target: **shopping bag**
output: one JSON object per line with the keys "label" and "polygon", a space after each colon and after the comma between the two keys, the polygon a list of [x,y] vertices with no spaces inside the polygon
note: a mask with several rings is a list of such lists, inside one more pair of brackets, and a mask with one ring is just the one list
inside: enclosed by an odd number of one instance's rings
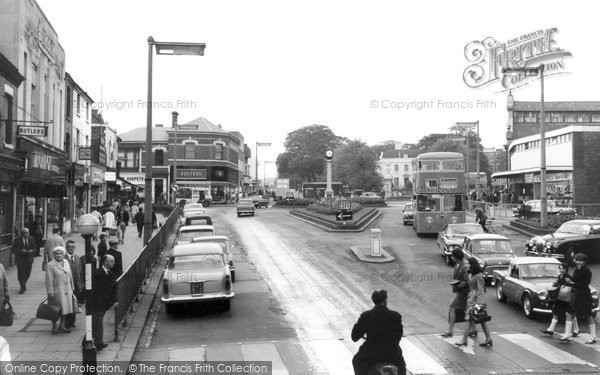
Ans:
{"label": "shopping bag", "polygon": [[5,300],[2,306],[2,308],[0,312],[0,326],[11,326],[13,325],[13,321],[16,314],[15,314],[9,301]]}
{"label": "shopping bag", "polygon": [[36,314],[36,318],[46,320],[52,321],[54,322],[59,320],[60,308],[59,306],[51,304],[46,304],[47,299],[39,304]]}

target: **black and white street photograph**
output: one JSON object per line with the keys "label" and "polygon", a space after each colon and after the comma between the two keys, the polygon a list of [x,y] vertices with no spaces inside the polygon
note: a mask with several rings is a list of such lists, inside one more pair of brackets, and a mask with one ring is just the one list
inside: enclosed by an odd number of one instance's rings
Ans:
{"label": "black and white street photograph", "polygon": [[600,374],[600,99],[596,41],[597,7],[585,2],[569,4],[556,1],[485,3],[469,0],[458,2],[216,0],[0,0],[0,374],[107,375],[187,374],[318,375],[415,375]]}

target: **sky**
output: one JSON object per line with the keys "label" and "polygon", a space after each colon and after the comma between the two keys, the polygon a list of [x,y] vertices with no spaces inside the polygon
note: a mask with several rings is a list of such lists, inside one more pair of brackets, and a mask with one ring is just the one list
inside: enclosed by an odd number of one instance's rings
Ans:
{"label": "sky", "polygon": [[[66,55],[66,69],[102,110],[104,119],[120,133],[146,125],[148,35],[161,42],[202,42],[207,44],[204,56],[154,56],[153,81],[154,104],[153,123],[170,127],[172,111],[178,111],[180,125],[201,116],[227,130],[241,132],[254,155],[256,142],[271,142],[271,147],[259,147],[259,176],[275,177],[275,161],[289,132],[307,125],[320,124],[330,127],[335,134],[373,145],[386,140],[414,143],[427,134],[445,132],[456,122],[480,121],[480,133],[484,147],[501,147],[505,143],[507,91],[497,82],[474,89],[466,85],[462,74],[471,63],[465,57],[465,45],[490,37],[503,42],[543,29],[558,28],[553,38],[559,47],[572,53],[572,57],[564,59],[564,73],[545,79],[545,101],[599,100],[597,65],[600,55],[593,30],[597,22],[597,12],[593,2],[575,2],[566,7],[564,2],[550,1],[517,2],[445,1],[402,2],[398,1],[276,1],[120,0],[37,0],[56,31]],[[540,101],[539,80],[513,90],[515,100]]]}

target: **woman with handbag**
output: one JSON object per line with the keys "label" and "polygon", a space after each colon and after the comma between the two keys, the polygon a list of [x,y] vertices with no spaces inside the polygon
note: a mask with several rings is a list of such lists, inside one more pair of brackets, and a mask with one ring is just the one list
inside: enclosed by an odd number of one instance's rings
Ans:
{"label": "woman with handbag", "polygon": [[[2,264],[0,262],[0,279],[2,284],[0,287],[0,298],[2,310],[0,313],[0,325],[5,326],[12,325],[12,320],[14,317],[14,313],[10,304],[9,299],[10,301],[8,282],[6,272]],[[7,320],[6,324],[4,324],[4,318],[8,319]],[[10,321],[10,324],[7,322]]]}
{"label": "woman with handbag", "polygon": [[48,295],[48,303],[56,305],[60,308],[60,323],[58,329],[56,326],[56,321],[52,321],[52,333],[55,334],[59,332],[66,333],[72,332],[65,327],[66,316],[74,312],[73,297],[74,284],[70,264],[63,258],[66,251],[65,247],[58,246],[53,249],[53,260],[48,263],[46,271],[46,287]]}
{"label": "woman with handbag", "polygon": [[577,253],[574,258],[576,266],[571,281],[568,285],[573,287],[575,291],[575,296],[574,303],[567,310],[567,320],[565,324],[565,333],[559,340],[567,343],[572,335],[573,325],[573,321],[579,317],[586,318],[588,321],[591,338],[584,343],[587,344],[595,344],[598,340],[596,330],[595,322],[592,315],[592,301],[591,292],[589,286],[592,278],[592,274],[586,264],[588,259],[584,253]]}
{"label": "woman with handbag", "polygon": [[[449,316],[448,314],[449,324],[448,331],[440,336],[445,337],[452,337],[455,322],[465,322],[465,313],[467,306],[467,302],[469,291],[469,281],[468,279],[469,265],[468,261],[464,259],[464,254],[461,248],[454,248],[451,254],[452,259],[455,264],[452,283],[451,283],[453,295],[449,308]],[[475,330],[469,333],[469,336],[477,335],[477,331]]]}
{"label": "woman with handbag", "polygon": [[[469,318],[469,324],[464,333],[461,341],[454,344],[457,346],[466,346],[469,333],[475,330],[476,319],[478,319],[478,313],[483,312],[487,317],[486,308],[485,281],[483,276],[481,273],[481,268],[478,261],[472,256],[468,261],[470,268],[470,274],[469,283],[470,289],[468,297],[466,314]],[[492,346],[493,344],[490,332],[485,320],[482,320],[478,322],[481,326],[485,335],[486,339],[483,343],[480,343],[479,346]]]}
{"label": "woman with handbag", "polygon": [[[569,301],[557,299],[553,305],[552,314],[553,312],[552,320],[550,326],[546,329],[542,329],[541,332],[548,335],[552,336],[558,322],[559,318],[566,315],[570,305]],[[553,285],[555,287],[559,288],[559,294],[560,293],[564,293],[566,288],[571,288],[568,284],[572,282],[571,277],[568,272],[568,265],[565,263],[561,263],[559,266],[559,271],[560,273]],[[574,329],[573,336],[577,336],[579,332],[577,325],[577,319],[573,320]],[[563,289],[562,292],[560,290]]]}

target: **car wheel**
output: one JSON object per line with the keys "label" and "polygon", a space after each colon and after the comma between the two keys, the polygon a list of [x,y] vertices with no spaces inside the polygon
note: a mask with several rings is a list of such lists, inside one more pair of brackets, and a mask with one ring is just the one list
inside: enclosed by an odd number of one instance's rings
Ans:
{"label": "car wheel", "polygon": [[403,225],[406,226],[407,224],[406,220],[405,222],[404,220]]}
{"label": "car wheel", "polygon": [[567,250],[566,254],[565,255],[567,264],[574,265],[575,263],[575,259],[574,261],[575,256],[577,253],[577,248],[574,246],[570,246]]}
{"label": "car wheel", "polygon": [[231,300],[224,300],[223,303],[223,311],[230,311],[231,305]]}
{"label": "car wheel", "polygon": [[496,295],[499,302],[505,303],[507,299],[505,295],[503,294],[503,290],[502,285],[501,285],[499,280],[497,280],[496,283]]}
{"label": "car wheel", "polygon": [[533,310],[533,306],[530,295],[525,295],[523,298],[523,311],[526,317],[530,319],[533,319],[535,314]]}
{"label": "car wheel", "polygon": [[253,212],[252,211],[251,216],[254,216],[255,213]]}
{"label": "car wheel", "polygon": [[210,202],[205,200],[205,201],[202,202],[203,207],[208,207],[210,206]]}
{"label": "car wheel", "polygon": [[239,213],[237,213],[237,216],[240,217],[242,215]]}
{"label": "car wheel", "polygon": [[165,309],[167,314],[170,315],[174,315],[177,311],[177,306],[173,304],[165,304]]}

